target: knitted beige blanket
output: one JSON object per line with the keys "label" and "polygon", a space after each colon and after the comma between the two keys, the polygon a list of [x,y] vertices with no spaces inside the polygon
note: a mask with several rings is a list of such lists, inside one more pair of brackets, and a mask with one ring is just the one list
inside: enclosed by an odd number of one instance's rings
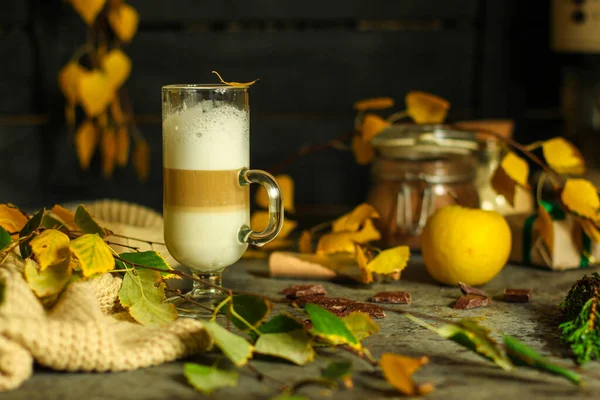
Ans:
{"label": "knitted beige blanket", "polygon": [[128,314],[118,308],[118,293],[121,283],[120,278],[105,274],[98,278],[70,284],[50,310],[45,309],[28,286],[22,275],[22,265],[13,260],[0,265],[0,282],[4,284],[4,299],[0,305],[0,392],[15,388],[31,376],[34,361],[44,366],[60,371],[125,371],[164,363],[210,349],[213,342],[199,320],[181,318],[166,326],[158,328],[145,327],[127,319]]}

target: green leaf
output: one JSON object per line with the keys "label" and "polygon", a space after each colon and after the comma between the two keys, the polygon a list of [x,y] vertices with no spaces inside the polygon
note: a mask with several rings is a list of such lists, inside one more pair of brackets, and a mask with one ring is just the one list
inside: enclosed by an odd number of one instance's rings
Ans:
{"label": "green leaf", "polygon": [[334,381],[339,379],[343,379],[350,376],[352,371],[352,361],[345,361],[335,362],[333,361],[328,364],[326,368],[322,373],[322,377],[329,379]]}
{"label": "green leaf", "polygon": [[160,273],[156,271],[139,269],[131,270],[126,271],[119,293],[119,300],[124,307],[128,308],[131,315],[134,319],[143,325],[150,326],[161,326],[174,320],[178,317],[174,304],[164,304],[165,296],[164,290],[166,285],[162,280]]}
{"label": "green leaf", "polygon": [[84,276],[88,277],[95,274],[107,272],[113,270],[115,265],[115,261],[110,248],[98,234],[86,234],[70,242],[70,248],[72,252],[77,258]]}
{"label": "green leaf", "polygon": [[[30,218],[20,232],[19,237],[21,238],[25,237],[29,235],[34,231],[39,228],[43,217],[45,213],[45,209],[43,209]],[[32,251],[28,241],[23,241],[19,246],[22,258],[26,258],[31,256]]]}
{"label": "green leaf", "polygon": [[360,312],[353,312],[343,318],[346,325],[350,330],[356,339],[360,341],[380,331],[380,327],[368,314]]}
{"label": "green leaf", "polygon": [[236,387],[239,375],[236,371],[227,371],[218,369],[214,366],[210,367],[193,363],[186,363],[184,367],[184,374],[190,384],[197,390],[205,394],[209,394],[216,390],[226,387]]}
{"label": "green leaf", "polygon": [[342,319],[341,319],[334,314],[317,305],[309,303],[305,305],[305,310],[311,319],[312,327],[310,334],[323,340],[332,345],[341,345],[346,344],[355,349],[362,349],[361,343],[355,337]]}
{"label": "green leaf", "polygon": [[9,246],[12,242],[12,238],[10,234],[4,228],[0,226],[0,250],[3,250]]}
{"label": "green leaf", "polygon": [[252,355],[254,348],[247,340],[240,336],[234,334],[219,325],[215,322],[204,322],[205,327],[213,339],[214,342],[228,359],[238,367],[245,365]]}
{"label": "green leaf", "polygon": [[275,396],[270,398],[269,400],[310,400],[308,397],[301,395],[294,394],[289,391],[285,391]]}
{"label": "green leaf", "polygon": [[64,223],[53,217],[48,213],[45,213],[42,218],[42,220],[39,226],[48,229],[57,229],[62,231],[66,233],[68,230]]}
{"label": "green leaf", "polygon": [[303,329],[293,331],[284,333],[272,333],[262,334],[258,339],[255,345],[255,351],[261,354],[268,355],[284,359],[299,365],[303,365],[313,361],[315,353],[312,347],[312,342],[310,338]]}
{"label": "green leaf", "polygon": [[576,373],[561,367],[550,362],[542,356],[515,338],[507,335],[503,337],[508,356],[515,365],[526,366],[544,371],[553,374],[562,376],[574,383],[578,385],[582,384],[581,376]]}
{"label": "green leaf", "polygon": [[[174,274],[167,272],[174,270],[167,262],[162,255],[155,251],[145,251],[143,252],[128,252],[119,254],[119,257],[132,263],[164,270],[161,274],[164,279],[169,279],[173,278],[180,279],[180,277]],[[121,260],[116,260],[119,269],[127,268]]]}
{"label": "green leaf", "polygon": [[76,210],[75,215],[75,220],[76,224],[80,227],[83,232],[89,234],[98,234],[102,238],[106,237],[108,233],[107,230],[99,225],[92,215],[84,205],[79,205]]}
{"label": "green leaf", "polygon": [[[244,294],[233,296],[233,301],[229,303],[229,307],[220,309],[220,313],[227,315],[229,310],[232,308],[241,317],[247,322],[254,327],[259,326],[268,316],[272,308],[271,304],[263,298],[256,296]],[[239,329],[243,331],[246,331],[250,329],[247,324],[246,324],[236,317],[230,314],[229,317],[232,323]]]}
{"label": "green leaf", "polygon": [[30,258],[25,259],[24,274],[29,286],[38,297],[45,297],[55,295],[61,292],[71,278],[72,272],[70,265],[70,256],[65,260],[42,271],[41,272],[39,264]]}
{"label": "green leaf", "polygon": [[[258,330],[262,333],[283,333],[292,331],[300,329],[304,329],[304,325],[298,319],[287,313],[283,312],[280,314],[275,316],[268,321],[258,326]],[[258,337],[255,332],[249,330],[248,335],[253,339],[251,340],[256,340]]]}
{"label": "green leaf", "polygon": [[485,327],[472,320],[464,319],[454,324],[448,324],[437,330],[438,335],[451,340],[477,353],[481,356],[490,360],[503,369],[508,370],[512,370],[512,364],[502,349],[498,345],[489,335],[490,331]]}

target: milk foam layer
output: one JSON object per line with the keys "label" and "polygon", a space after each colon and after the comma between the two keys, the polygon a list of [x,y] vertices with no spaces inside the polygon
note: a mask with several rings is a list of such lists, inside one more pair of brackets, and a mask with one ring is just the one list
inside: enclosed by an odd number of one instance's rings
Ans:
{"label": "milk foam layer", "polygon": [[175,211],[165,208],[164,213],[164,225],[165,241],[170,254],[183,265],[199,272],[209,272],[218,271],[235,263],[245,251],[248,245],[238,241],[239,229],[244,225],[249,225],[249,213],[248,209],[231,212],[195,212]]}
{"label": "milk foam layer", "polygon": [[231,105],[216,101],[206,100],[191,107],[185,107],[182,111],[166,116],[163,121],[163,139],[164,167],[169,168],[197,170],[225,170],[240,169],[249,165],[249,114],[247,110],[241,110]]}

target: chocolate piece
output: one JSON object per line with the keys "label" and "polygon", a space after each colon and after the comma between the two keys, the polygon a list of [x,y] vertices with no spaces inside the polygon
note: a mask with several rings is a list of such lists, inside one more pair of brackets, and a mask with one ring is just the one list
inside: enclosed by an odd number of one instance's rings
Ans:
{"label": "chocolate piece", "polygon": [[352,312],[362,312],[367,314],[374,318],[378,319],[385,318],[386,316],[385,312],[382,307],[374,304],[364,303],[355,302],[348,305],[343,312],[344,317]]}
{"label": "chocolate piece", "polygon": [[286,297],[291,299],[306,296],[319,295],[324,296],[328,296],[327,292],[323,286],[318,284],[311,285],[307,284],[299,285],[294,285],[282,290],[280,293],[286,295]]}
{"label": "chocolate piece", "polygon": [[354,303],[354,301],[348,299],[342,298],[333,298],[327,297],[320,295],[313,295],[311,296],[306,296],[296,299],[296,303],[301,306],[303,306],[308,303],[316,304],[334,313],[338,314],[344,311],[349,304]]}
{"label": "chocolate piece", "polygon": [[530,301],[532,294],[532,289],[523,289],[505,288],[504,293],[504,300],[508,302],[524,303]]}
{"label": "chocolate piece", "polygon": [[466,294],[459,298],[454,305],[454,309],[469,309],[481,307],[488,306],[490,302],[490,298],[478,295],[470,294]]}
{"label": "chocolate piece", "polygon": [[482,296],[485,297],[489,297],[487,293],[484,291],[480,289],[474,288],[462,282],[458,282],[458,285],[463,295],[469,295],[469,294]]}
{"label": "chocolate piece", "polygon": [[411,295],[409,292],[397,291],[389,291],[385,292],[380,292],[376,294],[369,299],[370,302],[380,303],[403,304],[409,304],[413,301]]}

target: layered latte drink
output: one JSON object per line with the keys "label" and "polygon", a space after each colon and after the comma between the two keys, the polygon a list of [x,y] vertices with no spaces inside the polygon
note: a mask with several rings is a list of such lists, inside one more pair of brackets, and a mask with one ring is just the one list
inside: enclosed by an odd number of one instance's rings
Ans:
{"label": "layered latte drink", "polygon": [[239,232],[241,227],[249,224],[249,188],[239,184],[239,172],[249,166],[249,108],[239,108],[234,105],[216,100],[202,100],[195,103],[163,116],[164,230],[166,244],[171,255],[185,266],[201,271],[219,271],[237,261],[247,248],[247,244],[239,241]]}

